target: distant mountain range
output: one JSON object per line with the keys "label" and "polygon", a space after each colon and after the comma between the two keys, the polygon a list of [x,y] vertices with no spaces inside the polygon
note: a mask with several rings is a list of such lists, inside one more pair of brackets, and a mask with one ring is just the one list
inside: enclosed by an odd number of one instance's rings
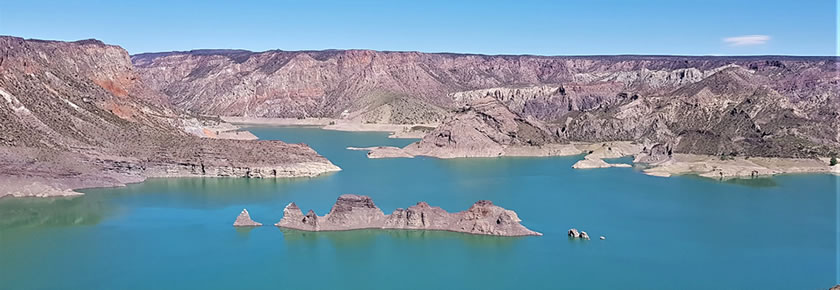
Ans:
{"label": "distant mountain range", "polygon": [[495,98],[523,118],[533,118],[545,123],[560,141],[582,141],[593,142],[621,140],[668,144],[675,152],[735,156],[798,157],[830,156],[840,152],[840,96],[837,57],[767,56],[532,56],[370,51],[365,50],[287,51],[252,52],[241,50],[196,50],[192,51],[140,54],[130,57],[146,85],[166,95],[174,106],[197,114],[261,117],[352,117],[367,123],[442,123],[458,108],[471,101],[486,97]]}
{"label": "distant mountain range", "polygon": [[[840,81],[836,57],[751,56],[745,57],[673,56],[510,56],[354,50],[248,52],[241,50],[206,50],[129,55],[124,49],[95,40],[71,42],[32,40],[0,35],[0,182],[0,195],[62,195],[75,188],[118,185],[152,176],[225,176],[270,177],[310,176],[339,169],[306,145],[269,141],[229,140],[249,138],[234,132],[236,127],[221,121],[217,116],[281,117],[296,118],[320,117],[350,119],[359,123],[438,124],[414,149],[435,156],[435,150],[477,148],[500,153],[508,146],[536,146],[573,142],[632,141],[657,147],[656,152],[733,156],[796,157],[822,157],[840,154]],[[458,140],[469,140],[468,144],[453,144]]]}

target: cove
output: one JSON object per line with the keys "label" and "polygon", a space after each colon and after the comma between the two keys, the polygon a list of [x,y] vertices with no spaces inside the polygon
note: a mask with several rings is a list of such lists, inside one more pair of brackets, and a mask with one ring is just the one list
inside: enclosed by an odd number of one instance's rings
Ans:
{"label": "cove", "polygon": [[[121,188],[86,189],[83,197],[68,199],[2,199],[0,207],[0,289],[148,289],[153,288],[256,289],[299,288],[384,289],[581,289],[822,289],[837,284],[837,176],[827,175],[784,175],[765,179],[722,182],[690,176],[663,178],[647,176],[632,168],[576,170],[570,166],[582,157],[534,158],[490,158],[443,160],[431,158],[395,159],[366,159],[364,151],[350,151],[345,147],[403,146],[415,140],[389,139],[385,133],[345,132],[295,127],[254,127],[248,129],[262,139],[276,139],[294,143],[305,142],[344,170],[316,178],[286,179],[193,178],[155,179]],[[383,230],[364,230],[344,232],[300,232],[268,226],[280,220],[284,205],[294,200],[302,209],[324,214],[342,192],[369,195],[385,213],[422,201],[452,211],[461,211],[482,198],[517,212],[524,226],[543,233],[544,237],[488,237],[446,232]],[[255,220],[268,225],[252,229],[235,229],[230,224],[244,207]],[[570,240],[565,233],[571,226],[589,232],[593,241]]]}

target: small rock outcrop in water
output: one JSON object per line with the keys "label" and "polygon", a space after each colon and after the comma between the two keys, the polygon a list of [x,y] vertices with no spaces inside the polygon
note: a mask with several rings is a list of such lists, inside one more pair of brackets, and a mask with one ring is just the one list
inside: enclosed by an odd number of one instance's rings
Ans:
{"label": "small rock outcrop in water", "polygon": [[588,240],[590,239],[588,235],[585,231],[581,231],[580,234],[579,238]]}
{"label": "small rock outcrop in water", "polygon": [[262,226],[262,224],[258,222],[253,221],[251,218],[247,209],[243,209],[233,224],[233,226],[238,227],[249,227]]}
{"label": "small rock outcrop in water", "polygon": [[588,234],[584,231],[579,231],[575,228],[573,228],[568,231],[568,236],[572,238],[576,238],[589,240],[590,238]]}
{"label": "small rock outcrop in water", "polygon": [[346,194],[340,196],[328,214],[322,217],[317,216],[311,209],[305,216],[295,203],[290,203],[284,210],[284,217],[275,225],[282,228],[286,228],[309,231],[333,231],[363,229],[406,229],[450,231],[482,235],[511,236],[529,236],[542,234],[528,229],[521,225],[520,220],[515,212],[494,205],[489,201],[478,201],[466,211],[451,213],[447,212],[439,207],[433,207],[424,202],[420,202],[415,205],[405,209],[399,208],[389,215],[384,214],[374,203],[370,197],[360,195]]}

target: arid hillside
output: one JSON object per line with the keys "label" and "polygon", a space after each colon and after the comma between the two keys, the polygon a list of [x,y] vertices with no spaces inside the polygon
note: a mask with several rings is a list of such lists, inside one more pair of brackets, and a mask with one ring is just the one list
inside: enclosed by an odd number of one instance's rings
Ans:
{"label": "arid hillside", "polygon": [[145,83],[166,95],[174,106],[196,113],[229,116],[305,118],[310,117],[344,118],[357,116],[366,123],[441,123],[466,104],[488,97],[498,100],[519,116],[541,121],[562,141],[631,141],[667,144],[676,152],[715,155],[786,157],[828,156],[840,152],[840,96],[837,59],[829,57],[750,56],[746,57],[668,56],[581,56],[577,57],[499,56],[356,50],[254,52],[235,50],[200,50],[134,55],[132,59]]}
{"label": "arid hillside", "polygon": [[[225,125],[217,119],[200,117],[169,105],[168,97],[145,85],[137,74],[125,49],[92,40],[65,42],[32,40],[0,36],[0,157],[0,197],[8,194],[24,196],[33,195],[70,194],[67,190],[85,187],[118,185],[154,176],[235,176],[268,177],[311,176],[338,169],[306,145],[285,143],[277,141],[250,141],[217,139],[215,130],[225,130]],[[198,128],[203,138],[186,132]]]}

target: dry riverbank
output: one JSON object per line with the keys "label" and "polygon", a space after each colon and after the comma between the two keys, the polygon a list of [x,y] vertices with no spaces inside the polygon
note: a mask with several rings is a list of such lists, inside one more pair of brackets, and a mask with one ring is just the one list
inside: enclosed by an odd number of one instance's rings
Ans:
{"label": "dry riverbank", "polygon": [[718,179],[743,178],[750,178],[783,174],[810,173],[832,173],[833,168],[826,161],[819,159],[773,158],[761,157],[749,157],[723,158],[716,156],[685,154],[674,154],[669,159],[663,162],[652,164],[652,167],[644,170],[645,174],[656,176],[666,177],[677,175],[693,174],[703,177]]}
{"label": "dry riverbank", "polygon": [[226,122],[242,125],[286,126],[316,126],[326,130],[330,130],[354,132],[388,132],[392,134],[388,138],[421,138],[429,131],[439,125],[437,124],[397,124],[365,123],[354,120],[323,118],[305,118],[301,119],[295,118],[272,118],[250,117],[221,117]]}
{"label": "dry riverbank", "polygon": [[[675,153],[661,161],[653,163],[642,162],[638,158],[632,163],[649,167],[642,172],[653,176],[668,177],[676,175],[697,175],[703,177],[717,179],[742,178],[750,178],[783,174],[808,173],[831,173],[840,174],[840,166],[829,167],[827,158],[813,159],[751,157],[723,158],[716,156]],[[541,146],[510,146],[502,148],[500,155],[496,150],[435,150],[422,151],[412,144],[402,148],[385,146],[362,148],[347,148],[353,150],[368,150],[368,158],[411,158],[417,156],[426,156],[446,159],[453,158],[498,157],[508,156],[533,157],[564,156],[585,155],[583,159],[571,166],[576,169],[590,169],[616,167],[634,167],[630,163],[609,163],[603,160],[632,156],[644,156],[644,146],[626,141],[613,142],[556,144],[549,144]]]}

